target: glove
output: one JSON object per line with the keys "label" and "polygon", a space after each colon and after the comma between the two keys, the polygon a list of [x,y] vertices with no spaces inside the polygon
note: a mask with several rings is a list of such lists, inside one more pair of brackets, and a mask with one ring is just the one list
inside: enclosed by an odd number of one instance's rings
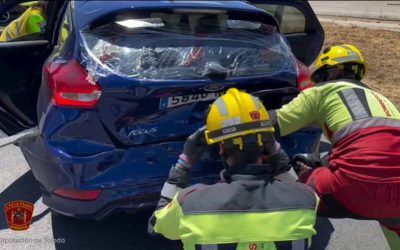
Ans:
{"label": "glove", "polygon": [[[171,196],[171,191],[174,186],[178,188],[185,188],[191,185],[191,168],[197,161],[199,159],[206,149],[204,134],[205,126],[204,126],[188,137],[185,143],[183,152],[180,156],[176,164],[171,167],[168,178],[167,183],[162,190],[162,194],[168,193],[167,197]],[[173,190],[172,193],[177,191]]]}
{"label": "glove", "polygon": [[310,154],[295,154],[292,159],[292,163],[295,164],[299,161],[307,165],[312,168],[320,167],[322,166],[322,162],[319,153],[314,153]]}
{"label": "glove", "polygon": [[314,153],[310,154],[295,154],[292,159],[292,162],[294,169],[299,175],[315,168],[322,166],[322,162],[319,153]]}
{"label": "glove", "polygon": [[194,133],[188,137],[184,145],[183,153],[180,155],[180,159],[185,163],[186,163],[186,167],[190,168],[199,160],[203,153],[207,150],[207,146],[205,140],[204,131],[205,133],[205,126],[203,126]]}

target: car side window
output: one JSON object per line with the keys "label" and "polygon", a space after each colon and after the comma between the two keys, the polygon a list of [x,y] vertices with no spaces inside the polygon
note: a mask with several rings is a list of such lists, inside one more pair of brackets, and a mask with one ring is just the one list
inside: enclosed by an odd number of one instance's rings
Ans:
{"label": "car side window", "polygon": [[68,7],[64,15],[64,17],[61,24],[60,30],[58,36],[58,41],[57,45],[61,47],[62,47],[69,36],[71,31],[71,23],[70,7]]}
{"label": "car side window", "polygon": [[256,6],[269,12],[276,18],[279,23],[281,32],[285,34],[296,33],[300,33],[305,32],[306,24],[306,18],[300,10],[295,7],[291,6],[278,5],[266,4],[256,4]]}
{"label": "car side window", "polygon": [[0,42],[27,41],[34,40],[43,39],[47,24],[47,2],[31,1],[23,1],[22,3],[12,6],[11,4],[8,10],[4,10],[0,15]]}

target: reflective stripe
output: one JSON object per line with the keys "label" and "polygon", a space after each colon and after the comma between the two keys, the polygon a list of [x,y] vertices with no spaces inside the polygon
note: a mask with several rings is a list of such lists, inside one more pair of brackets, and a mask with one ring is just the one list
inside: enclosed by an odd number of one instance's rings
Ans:
{"label": "reflective stripe", "polygon": [[255,122],[245,123],[232,126],[224,128],[208,133],[208,138],[213,140],[222,139],[218,137],[221,137],[232,136],[232,134],[238,134],[241,132],[249,130],[253,130],[255,133],[258,130],[267,132],[271,131],[272,133],[273,128],[271,122],[272,121],[257,121]]}
{"label": "reflective stripe", "polygon": [[356,55],[352,55],[344,57],[337,58],[333,59],[335,61],[339,63],[346,62],[351,60],[354,61],[352,60],[356,61],[361,59],[355,54]]}
{"label": "reflective stripe", "polygon": [[237,243],[232,243],[228,244],[205,244],[201,245],[197,244],[195,246],[195,250],[236,250],[236,249],[238,245]]}
{"label": "reflective stripe", "polygon": [[228,110],[226,105],[223,99],[222,98],[218,98],[215,102],[215,106],[216,105],[221,116],[228,116]]}
{"label": "reflective stripe", "polygon": [[332,143],[334,144],[351,134],[361,129],[365,128],[382,126],[387,127],[393,127],[400,128],[400,120],[392,119],[377,117],[371,117],[364,119],[355,121],[350,124],[344,128],[336,132],[333,136],[331,140]]}
{"label": "reflective stripe", "polygon": [[164,197],[171,199],[177,194],[175,193],[177,193],[183,189],[181,188],[180,188],[175,185],[171,184],[167,182],[166,182],[163,187],[161,191],[161,196]]}
{"label": "reflective stripe", "polygon": [[215,245],[203,245],[201,246],[201,250],[218,250],[218,245],[214,244]]}
{"label": "reflective stripe", "polygon": [[298,240],[292,241],[292,250],[306,250],[308,249],[308,245],[306,240],[304,239],[300,239],[302,240]]}
{"label": "reflective stripe", "polygon": [[257,110],[260,110],[261,108],[260,102],[259,99],[253,96],[251,96],[252,99]]}
{"label": "reflective stripe", "polygon": [[358,120],[370,117],[372,116],[371,112],[369,108],[365,93],[363,89],[356,88],[353,88],[344,90],[338,92],[338,94],[342,100],[349,112],[353,120]]}
{"label": "reflective stripe", "polygon": [[19,19],[17,19],[15,24],[16,26],[15,25],[16,29],[16,37],[20,37],[22,33],[23,25],[20,25],[21,20]]}
{"label": "reflective stripe", "polygon": [[[306,239],[299,239],[301,240],[287,241],[283,241],[275,242],[275,246],[277,250],[307,250],[308,248],[308,240]],[[238,246],[242,249],[240,246],[244,247],[243,246],[243,244],[235,243],[232,243],[228,244],[196,244],[195,246],[195,250],[236,250]],[[260,250],[265,249],[266,245],[270,243],[268,242],[264,242],[266,243],[259,242],[256,244],[249,242],[244,244],[249,245],[255,244],[255,250],[258,244],[258,246],[263,245],[265,246],[261,248],[260,249]],[[268,246],[267,249],[271,249]]]}
{"label": "reflective stripe", "polygon": [[8,27],[5,31],[6,39],[8,41],[12,40],[12,38],[9,32],[9,31]]}
{"label": "reflective stripe", "polygon": [[344,45],[339,46],[343,48],[350,54],[348,56],[332,59],[335,61],[339,63],[345,62],[348,61],[358,61],[362,59],[354,52],[348,47]]}

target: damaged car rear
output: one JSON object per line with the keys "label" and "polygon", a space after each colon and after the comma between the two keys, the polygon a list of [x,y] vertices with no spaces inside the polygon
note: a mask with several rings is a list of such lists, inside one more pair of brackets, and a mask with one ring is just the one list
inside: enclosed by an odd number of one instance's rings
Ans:
{"label": "damaged car rear", "polygon": [[[273,10],[271,1],[254,1],[269,12],[251,4],[240,1],[78,1],[65,4],[59,34],[54,49],[44,64],[37,108],[39,136],[21,141],[19,145],[43,191],[43,202],[56,212],[72,217],[99,219],[118,211],[131,211],[154,204],[171,165],[175,162],[187,136],[203,125],[210,104],[232,86],[260,97],[268,109],[279,108],[312,83],[307,81],[308,73],[306,66],[296,58],[291,50],[305,42],[317,55],[322,43],[318,41],[313,45],[307,44],[307,39],[312,39],[312,32],[299,43],[301,37],[283,35],[280,31],[280,21]],[[301,150],[305,152],[312,150],[318,141],[321,132],[308,128],[281,141],[289,153]],[[216,154],[211,153],[204,156],[193,172],[194,182],[215,182],[222,167]],[[288,1],[302,13],[309,9],[308,3],[301,1]],[[314,59],[299,52],[298,59],[308,64]],[[291,48],[288,41],[294,43]]]}

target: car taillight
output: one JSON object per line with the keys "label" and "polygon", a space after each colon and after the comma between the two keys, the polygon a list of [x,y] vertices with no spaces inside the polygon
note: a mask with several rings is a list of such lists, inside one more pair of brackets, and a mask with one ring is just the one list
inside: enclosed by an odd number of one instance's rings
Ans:
{"label": "car taillight", "polygon": [[59,196],[70,199],[85,201],[91,201],[95,200],[100,196],[102,191],[100,190],[92,190],[88,191],[82,190],[72,189],[68,189],[60,188],[62,189],[57,189],[53,191],[53,193]]}
{"label": "car taillight", "polygon": [[309,68],[306,66],[301,62],[297,60],[296,59],[297,65],[297,86],[299,91],[302,91],[306,89],[314,86],[314,83],[310,80],[310,76],[311,74]]}
{"label": "car taillight", "polygon": [[82,66],[76,60],[71,60],[63,63],[53,62],[45,66],[44,73],[47,78],[49,88],[52,93],[55,105],[62,107],[69,107],[90,109],[94,108],[101,95],[101,88],[95,81],[91,81],[88,74]]}

